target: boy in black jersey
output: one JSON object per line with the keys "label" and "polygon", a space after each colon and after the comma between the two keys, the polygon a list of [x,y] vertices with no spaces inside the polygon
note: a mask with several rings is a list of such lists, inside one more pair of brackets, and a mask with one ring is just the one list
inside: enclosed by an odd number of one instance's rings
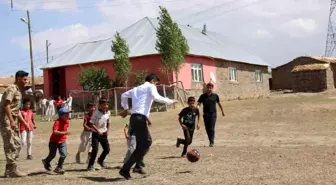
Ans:
{"label": "boy in black jersey", "polygon": [[197,129],[198,131],[200,127],[199,124],[199,110],[196,106],[194,97],[189,97],[188,100],[188,104],[189,106],[183,109],[182,110],[179,114],[179,122],[183,130],[185,139],[177,138],[176,148],[180,146],[180,144],[184,144],[183,152],[182,153],[181,157],[183,157],[186,155],[188,146],[189,145],[192,143],[193,133],[194,135],[196,116],[197,118]]}

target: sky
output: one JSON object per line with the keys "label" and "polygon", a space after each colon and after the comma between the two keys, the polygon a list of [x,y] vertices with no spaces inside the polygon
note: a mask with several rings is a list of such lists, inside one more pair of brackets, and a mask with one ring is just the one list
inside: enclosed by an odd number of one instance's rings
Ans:
{"label": "sky", "polygon": [[201,28],[205,23],[208,30],[215,31],[229,38],[251,53],[258,56],[273,67],[281,65],[290,61],[299,56],[307,55],[318,56],[324,55],[330,5],[330,0],[210,0],[86,0],[13,0],[13,9],[11,9],[10,0],[0,0],[0,21],[2,29],[0,31],[0,49],[1,59],[0,76],[7,76],[14,75],[16,71],[22,69],[30,72],[30,66],[28,28],[27,24],[21,21],[21,17],[27,19],[27,8],[30,12],[30,18],[32,33],[33,52],[35,75],[42,75],[40,67],[46,64],[46,40],[50,42],[49,51],[49,61],[77,43],[107,38],[114,36],[115,32],[121,30],[145,17],[158,17],[159,6],[165,6],[178,24],[186,24]]}

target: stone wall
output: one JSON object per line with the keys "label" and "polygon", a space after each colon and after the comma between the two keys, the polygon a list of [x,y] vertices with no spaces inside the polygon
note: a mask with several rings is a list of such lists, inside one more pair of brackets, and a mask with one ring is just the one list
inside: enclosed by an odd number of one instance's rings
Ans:
{"label": "stone wall", "polygon": [[[319,70],[307,71],[293,72],[292,75],[292,87],[294,92],[319,92],[327,90],[330,85],[330,79],[328,79],[327,76],[330,78],[330,74],[327,74],[331,72],[330,67],[329,70]],[[332,82],[333,84],[333,79]]]}
{"label": "stone wall", "polygon": [[[230,100],[231,99],[244,99],[265,97],[269,96],[270,92],[269,85],[269,79],[271,76],[268,72],[268,67],[266,66],[253,65],[249,64],[241,63],[230,61],[220,60],[216,60],[216,64],[217,68],[216,72],[217,84],[217,93],[224,99]],[[237,69],[237,81],[229,81],[229,67],[233,67]],[[256,70],[260,70],[262,73],[262,82],[257,82],[255,78],[255,74]]]}
{"label": "stone wall", "polygon": [[310,64],[319,63],[326,63],[307,57],[299,57],[288,63],[273,69],[272,70],[272,85],[274,90],[288,89],[292,89],[292,72],[291,72],[295,66],[300,65]]}

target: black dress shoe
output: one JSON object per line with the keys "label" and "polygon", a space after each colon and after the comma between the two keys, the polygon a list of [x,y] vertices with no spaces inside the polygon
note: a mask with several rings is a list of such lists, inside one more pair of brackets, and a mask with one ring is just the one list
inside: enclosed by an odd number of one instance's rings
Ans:
{"label": "black dress shoe", "polygon": [[132,176],[131,178],[130,173],[122,169],[119,171],[119,174],[125,178],[127,180],[128,180],[132,179]]}

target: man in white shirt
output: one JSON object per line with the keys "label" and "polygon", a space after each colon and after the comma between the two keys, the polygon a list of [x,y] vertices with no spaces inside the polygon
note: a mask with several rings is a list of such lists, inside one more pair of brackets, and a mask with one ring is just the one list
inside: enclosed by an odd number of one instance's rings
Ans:
{"label": "man in white shirt", "polygon": [[[147,126],[147,118],[149,117],[151,106],[154,101],[161,103],[170,104],[177,102],[168,98],[163,97],[158,93],[156,85],[159,81],[159,78],[155,74],[151,74],[146,77],[145,83],[126,92],[121,95],[121,105],[125,110],[129,110],[128,102],[128,98],[132,98],[132,107],[130,121],[130,126],[136,138],[136,148],[128,160],[124,164],[122,168],[119,172],[119,174],[128,180],[131,179],[130,172],[131,167],[136,163],[140,163],[148,151],[152,143],[152,139]],[[133,172],[136,172],[141,174],[145,174],[145,173],[141,166],[136,166]]]}
{"label": "man in white shirt", "polygon": [[105,157],[109,154],[110,150],[109,142],[108,140],[108,136],[110,120],[110,112],[108,109],[108,100],[102,97],[99,101],[99,105],[98,109],[96,109],[92,116],[90,120],[90,128],[91,126],[93,131],[92,134],[92,151],[90,157],[89,163],[87,169],[89,171],[95,171],[94,164],[97,156],[99,144],[100,143],[103,149],[103,150],[100,156],[97,161],[97,162],[102,168],[106,168],[107,166],[105,162]]}
{"label": "man in white shirt", "polygon": [[[72,111],[72,98],[73,100],[71,93],[69,93],[69,95],[67,99],[64,103],[64,105],[67,110]],[[71,112],[69,115],[69,118],[71,118]]]}

